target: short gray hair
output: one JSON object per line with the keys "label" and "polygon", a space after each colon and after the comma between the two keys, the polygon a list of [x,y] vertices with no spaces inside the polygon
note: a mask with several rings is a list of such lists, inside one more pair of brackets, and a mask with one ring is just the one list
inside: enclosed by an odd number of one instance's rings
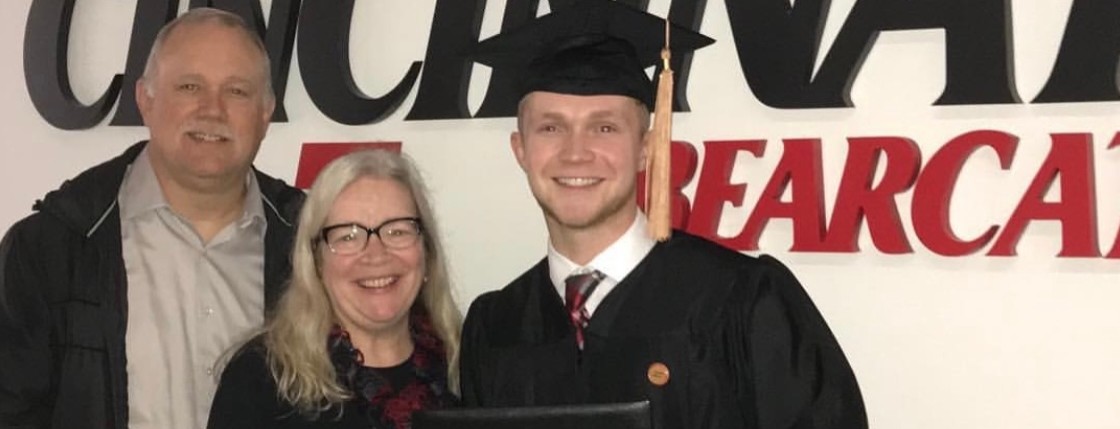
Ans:
{"label": "short gray hair", "polygon": [[150,78],[158,64],[160,54],[166,41],[175,30],[181,26],[188,25],[195,25],[208,22],[214,22],[239,31],[251,42],[258,52],[263,60],[261,64],[263,74],[265,81],[265,99],[271,99],[274,95],[271,76],[271,65],[267,50],[256,30],[247,23],[239,16],[230,12],[213,8],[204,7],[191,9],[164,25],[155,38],[146,62],[142,77],[145,82],[145,89],[150,96],[152,92]]}

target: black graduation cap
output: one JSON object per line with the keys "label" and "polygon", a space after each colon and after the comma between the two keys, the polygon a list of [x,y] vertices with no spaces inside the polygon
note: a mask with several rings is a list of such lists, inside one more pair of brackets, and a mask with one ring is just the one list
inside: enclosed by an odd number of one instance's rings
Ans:
{"label": "black graduation cap", "polygon": [[[481,41],[476,47],[474,60],[495,68],[509,67],[522,77],[517,90],[518,98],[537,90],[578,95],[623,95],[638,99],[652,110],[654,106],[654,88],[644,69],[658,63],[666,41],[666,20],[613,0],[584,0],[535,19],[522,26]],[[681,26],[669,24],[669,48],[676,53],[690,52],[713,43],[712,39]]]}
{"label": "black graduation cap", "polygon": [[[517,93],[518,99],[535,90],[577,95],[623,95],[639,100],[654,113],[652,128],[645,137],[649,153],[645,170],[647,191],[646,209],[650,219],[648,232],[652,238],[661,241],[668,239],[671,234],[671,219],[669,183],[671,155],[672,71],[669,67],[671,52],[690,52],[713,43],[712,39],[653,15],[612,0],[583,0],[536,19],[516,29],[496,35],[479,43],[474,54],[475,61],[497,68],[506,68],[522,74]],[[656,96],[651,80],[645,73],[645,68],[662,63]]]}

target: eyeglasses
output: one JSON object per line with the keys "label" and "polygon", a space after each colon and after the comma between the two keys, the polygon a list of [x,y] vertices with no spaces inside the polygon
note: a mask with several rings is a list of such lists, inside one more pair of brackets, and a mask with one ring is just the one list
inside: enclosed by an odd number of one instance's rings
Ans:
{"label": "eyeglasses", "polygon": [[322,240],[326,243],[331,252],[338,255],[350,255],[359,253],[367,247],[371,236],[376,235],[384,246],[388,248],[398,249],[407,248],[416,244],[422,233],[421,220],[415,217],[406,217],[390,219],[375,227],[371,228],[355,223],[340,224],[324,227],[321,231]]}

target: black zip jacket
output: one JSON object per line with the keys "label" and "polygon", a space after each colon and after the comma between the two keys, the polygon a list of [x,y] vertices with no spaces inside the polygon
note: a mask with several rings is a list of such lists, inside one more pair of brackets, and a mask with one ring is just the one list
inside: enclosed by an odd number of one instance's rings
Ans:
{"label": "black zip jacket", "polygon": [[[141,152],[146,142],[140,142],[127,149],[122,155],[82,172],[36,203],[33,214],[13,225],[0,243],[0,428],[52,428],[65,429],[98,428],[127,429],[128,410],[125,347],[127,320],[127,284],[122,255],[119,211],[116,201],[126,168]],[[271,310],[286,284],[290,271],[289,257],[296,221],[305,194],[281,181],[256,171],[267,219],[264,274],[266,311]]]}

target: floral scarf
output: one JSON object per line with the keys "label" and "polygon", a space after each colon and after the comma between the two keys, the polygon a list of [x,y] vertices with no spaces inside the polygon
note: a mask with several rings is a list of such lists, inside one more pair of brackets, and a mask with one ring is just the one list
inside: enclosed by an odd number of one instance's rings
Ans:
{"label": "floral scarf", "polygon": [[412,372],[407,383],[396,389],[385,377],[379,369],[362,366],[364,359],[360,351],[353,346],[348,332],[336,325],[332,328],[327,342],[328,350],[341,384],[355,394],[355,399],[361,402],[371,428],[404,429],[411,427],[411,417],[414,412],[422,409],[443,408],[454,405],[457,400],[447,387],[447,364],[443,344],[436,334],[427,313],[418,309],[410,313],[409,324],[414,347],[413,353],[406,364]]}

